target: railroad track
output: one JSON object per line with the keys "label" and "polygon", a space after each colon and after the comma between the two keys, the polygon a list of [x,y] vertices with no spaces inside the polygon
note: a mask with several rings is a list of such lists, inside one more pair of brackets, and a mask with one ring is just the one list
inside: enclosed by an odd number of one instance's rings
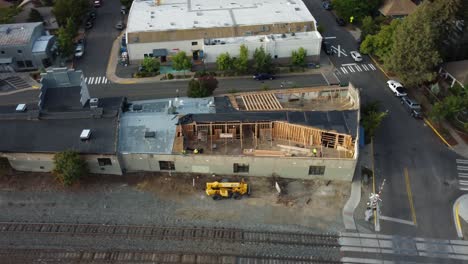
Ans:
{"label": "railroad track", "polygon": [[268,232],[223,228],[214,228],[192,227],[188,228],[134,225],[115,225],[93,224],[44,223],[8,222],[0,222],[0,233],[28,233],[43,234],[66,235],[95,236],[116,236],[164,240],[206,240],[223,242],[262,243],[296,245],[318,247],[337,248],[340,246],[338,240],[339,236],[335,234],[296,233],[288,232]]}
{"label": "railroad track", "polygon": [[116,251],[74,251],[43,249],[0,249],[0,255],[1,263],[10,264],[38,263],[45,264],[58,263],[62,264],[67,263],[113,263],[117,264],[124,263],[153,263],[170,264],[174,263],[193,264],[327,264],[342,263],[339,261],[322,259],[307,257],[286,257],[264,256],[233,255],[215,254],[172,252],[127,251],[122,250]]}

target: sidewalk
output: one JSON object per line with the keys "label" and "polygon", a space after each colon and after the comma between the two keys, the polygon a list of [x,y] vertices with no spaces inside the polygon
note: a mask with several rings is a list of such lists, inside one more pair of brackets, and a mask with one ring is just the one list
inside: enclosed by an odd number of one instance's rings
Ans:
{"label": "sidewalk", "polygon": [[[120,47],[120,39],[123,35],[119,35],[113,42],[112,48],[108,62],[106,73],[107,79],[114,83],[121,84],[133,84],[144,83],[167,82],[173,82],[188,81],[191,77],[183,79],[161,80],[164,75],[159,75],[154,77],[138,78],[124,78],[117,76],[116,71],[118,64],[118,54]],[[304,72],[294,73],[281,74],[281,76],[297,76],[313,74],[323,74],[327,82],[334,70],[333,65],[321,57],[321,67],[317,69],[311,69],[307,68]],[[249,76],[230,76],[228,77],[217,77],[218,80],[227,79],[243,79]],[[194,73],[188,73],[187,76],[193,76]],[[334,80],[329,84],[335,84]]]}
{"label": "sidewalk", "polygon": [[447,124],[446,123],[445,127],[449,132],[452,137],[457,141],[457,145],[453,146],[452,147],[453,151],[454,151],[458,154],[466,158],[468,158],[468,145],[460,136],[452,127],[451,125]]}

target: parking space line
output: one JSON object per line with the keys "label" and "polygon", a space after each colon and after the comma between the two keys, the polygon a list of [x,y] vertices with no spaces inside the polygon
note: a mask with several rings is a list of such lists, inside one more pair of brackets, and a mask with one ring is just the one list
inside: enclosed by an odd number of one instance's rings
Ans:
{"label": "parking space line", "polygon": [[93,84],[94,80],[94,77],[90,77],[89,84]]}
{"label": "parking space line", "polygon": [[350,71],[351,72],[355,72],[355,71],[352,66],[348,66],[348,68]]}
{"label": "parking space line", "polygon": [[368,64],[369,66],[372,70],[376,70],[375,66],[372,64]]}
{"label": "parking space line", "polygon": [[405,166],[404,170],[404,174],[406,186],[407,193],[410,207],[411,212],[411,216],[414,224],[417,225],[416,213],[415,211],[412,194],[410,183],[409,174],[408,175],[408,170]]}
{"label": "parking space line", "polygon": [[359,72],[363,71],[362,70],[359,66],[359,65],[354,66],[356,67]]}
{"label": "parking space line", "polygon": [[349,73],[348,72],[345,67],[341,67],[342,72],[345,74]]}
{"label": "parking space line", "polygon": [[101,82],[101,78],[103,77],[97,77],[97,79],[96,84],[100,84]]}
{"label": "parking space line", "polygon": [[88,81],[88,77],[85,78],[85,83],[89,82]]}
{"label": "parking space line", "polygon": [[360,65],[363,67],[365,71],[368,71],[370,69],[364,64]]}

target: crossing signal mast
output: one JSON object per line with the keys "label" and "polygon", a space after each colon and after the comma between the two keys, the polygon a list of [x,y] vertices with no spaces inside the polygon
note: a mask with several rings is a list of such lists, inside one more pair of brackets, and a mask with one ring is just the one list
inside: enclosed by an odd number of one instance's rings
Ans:
{"label": "crossing signal mast", "polygon": [[381,197],[386,180],[385,178],[379,188],[379,189],[378,193],[371,193],[369,196],[369,202],[367,202],[367,209],[365,213],[365,220],[369,222],[373,215],[374,217],[375,215],[375,231],[380,231],[380,225],[379,221],[380,215],[380,208],[382,201]]}

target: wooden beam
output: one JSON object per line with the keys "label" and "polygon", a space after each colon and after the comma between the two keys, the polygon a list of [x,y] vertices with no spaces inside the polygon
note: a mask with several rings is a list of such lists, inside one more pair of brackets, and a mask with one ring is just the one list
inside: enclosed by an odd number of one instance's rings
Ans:
{"label": "wooden beam", "polygon": [[241,149],[243,149],[243,130],[242,123],[240,123],[240,137]]}
{"label": "wooden beam", "polygon": [[244,100],[244,96],[241,96],[241,98],[246,109],[246,110],[250,110],[250,108],[248,104],[247,105],[245,98]]}

